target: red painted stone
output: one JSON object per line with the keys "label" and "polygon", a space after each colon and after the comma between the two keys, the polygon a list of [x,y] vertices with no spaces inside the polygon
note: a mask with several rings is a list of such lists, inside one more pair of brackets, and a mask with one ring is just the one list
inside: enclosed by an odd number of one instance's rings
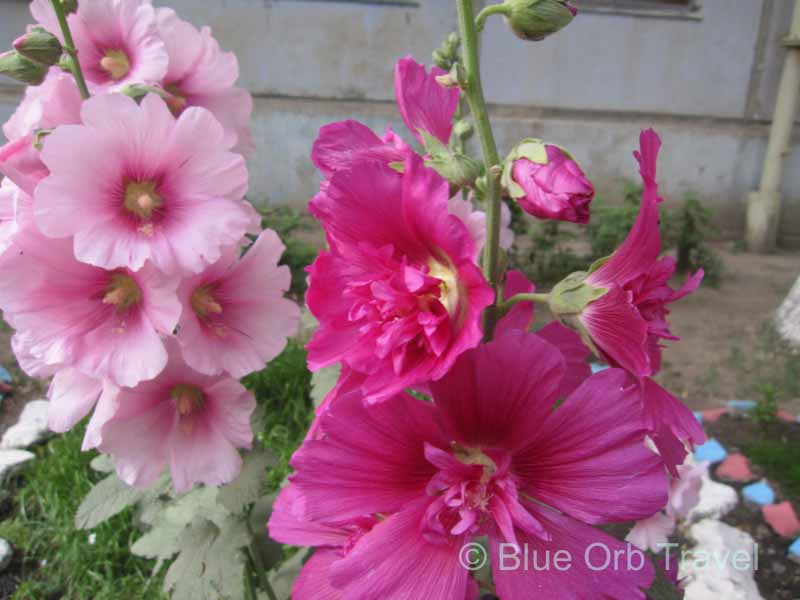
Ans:
{"label": "red painted stone", "polygon": [[717,421],[720,417],[728,412],[728,408],[721,408],[717,409],[714,409],[702,411],[702,414],[704,421],[713,422]]}
{"label": "red painted stone", "polygon": [[779,410],[777,414],[778,418],[787,422],[793,423],[797,422],[797,418],[792,414],[785,410]]}
{"label": "red painted stone", "polygon": [[765,519],[775,532],[781,536],[787,538],[792,538],[800,534],[800,521],[797,516],[791,503],[787,501],[785,502],[762,507],[762,513]]}
{"label": "red painted stone", "polygon": [[755,476],[751,471],[748,459],[744,456],[740,454],[731,454],[721,463],[715,474],[720,478],[744,483],[748,483],[754,480]]}

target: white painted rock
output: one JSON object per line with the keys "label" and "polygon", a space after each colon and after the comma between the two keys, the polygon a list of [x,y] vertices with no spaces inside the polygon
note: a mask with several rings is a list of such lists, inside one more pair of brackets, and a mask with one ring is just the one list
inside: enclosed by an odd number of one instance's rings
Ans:
{"label": "white painted rock", "polygon": [[0,448],[4,449],[21,448],[27,448],[41,442],[50,437],[51,433],[48,427],[48,410],[49,402],[45,400],[37,400],[28,403],[24,408],[17,423],[6,431],[0,443]]}
{"label": "white painted rock", "polygon": [[690,550],[685,552],[681,558],[678,577],[686,578],[685,589],[685,600],[762,600],[754,578],[754,570],[760,568],[758,549],[752,537],[747,533],[716,520],[706,519],[691,526],[689,534],[698,544]]}
{"label": "white painted rock", "polygon": [[22,450],[0,450],[0,485],[10,473],[11,474],[16,468],[36,457],[30,452]]}
{"label": "white painted rock", "polygon": [[700,498],[699,502],[695,508],[691,510],[688,516],[688,521],[693,522],[698,521],[704,518],[709,518],[719,519],[735,508],[739,501],[738,493],[733,487],[713,481],[710,477],[704,476],[703,482],[700,492]]}
{"label": "white painted rock", "polygon": [[9,565],[13,557],[13,550],[11,546],[7,540],[0,538],[0,572],[4,571]]}

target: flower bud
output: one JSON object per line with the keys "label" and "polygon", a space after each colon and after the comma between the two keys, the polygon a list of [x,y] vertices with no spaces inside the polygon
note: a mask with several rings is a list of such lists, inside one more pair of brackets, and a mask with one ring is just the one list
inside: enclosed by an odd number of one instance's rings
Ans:
{"label": "flower bud", "polygon": [[585,282],[587,275],[599,266],[600,261],[591,267],[589,273],[582,271],[573,273],[557,284],[549,294],[549,307],[554,316],[563,324],[578,332],[585,343],[599,356],[591,337],[586,329],[578,318],[588,305],[604,296],[608,292],[608,288],[595,287]]}
{"label": "flower bud", "polygon": [[570,23],[577,13],[577,9],[573,7],[565,0],[505,0],[503,5],[507,23],[516,35],[522,39],[530,41],[539,41],[563,28]]}
{"label": "flower bud", "polygon": [[13,49],[0,55],[0,73],[27,85],[39,85],[44,81],[49,68],[45,65],[31,60],[23,56]]}
{"label": "flower bud", "polygon": [[526,139],[511,152],[504,162],[502,184],[512,198],[516,200],[525,211],[539,218],[585,223],[589,221],[589,206],[594,194],[594,189],[591,183],[585,176],[575,160],[567,151],[557,146],[534,139]]}
{"label": "flower bud", "polygon": [[60,41],[53,35],[43,28],[36,26],[30,26],[25,34],[14,41],[13,46],[18,53],[28,59],[48,66],[52,66],[58,63],[62,55],[63,51]]}
{"label": "flower bud", "polygon": [[435,137],[420,129],[427,155],[424,163],[435,170],[452,185],[458,188],[463,187],[473,187],[476,180],[481,174],[481,164],[469,156],[451,150]]}

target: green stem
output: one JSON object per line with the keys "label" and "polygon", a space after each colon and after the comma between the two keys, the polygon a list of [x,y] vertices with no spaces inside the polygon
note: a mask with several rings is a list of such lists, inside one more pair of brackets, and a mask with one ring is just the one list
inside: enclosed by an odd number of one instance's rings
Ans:
{"label": "green stem", "polygon": [[246,522],[247,528],[250,536],[251,542],[248,548],[248,553],[252,564],[258,578],[260,588],[266,592],[270,600],[277,600],[277,597],[268,579],[266,570],[257,547],[255,545],[255,534],[248,514]]}
{"label": "green stem", "polygon": [[61,0],[50,0],[57,18],[64,40],[63,48],[68,56],[69,67],[79,89],[81,96],[84,100],[88,99],[90,95],[77,57],[77,53]]}
{"label": "green stem", "polygon": [[501,205],[501,192],[498,171],[500,162],[496,144],[490,122],[481,82],[478,41],[472,0],[457,0],[459,23],[466,80],[463,85],[465,94],[475,123],[476,132],[479,137],[484,157],[487,178],[486,197],[487,231],[483,260],[483,273],[495,293],[495,303],[486,309],[484,316],[484,338],[491,341],[498,316],[497,306],[500,274],[499,269],[499,248]]}
{"label": "green stem", "polygon": [[505,4],[496,4],[487,6],[480,11],[475,21],[477,31],[482,33],[485,23],[489,16],[496,14],[508,15],[509,9]]}
{"label": "green stem", "polygon": [[530,302],[549,303],[550,295],[545,293],[521,293],[513,296],[499,305],[500,312],[504,313],[516,304],[523,302]]}

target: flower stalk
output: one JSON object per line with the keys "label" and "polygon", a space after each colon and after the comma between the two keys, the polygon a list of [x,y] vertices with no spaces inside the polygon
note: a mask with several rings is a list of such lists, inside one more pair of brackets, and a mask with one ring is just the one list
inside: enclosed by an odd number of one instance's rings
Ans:
{"label": "flower stalk", "polygon": [[466,80],[461,84],[475,122],[475,129],[480,141],[484,158],[487,181],[485,192],[485,200],[487,220],[487,231],[483,262],[483,273],[495,293],[495,302],[487,308],[484,314],[484,340],[491,340],[499,313],[497,294],[501,277],[499,266],[501,215],[500,161],[483,92],[480,70],[478,33],[475,23],[475,14],[472,0],[457,0],[459,26],[462,43],[462,51]]}
{"label": "flower stalk", "polygon": [[66,14],[61,0],[50,0],[57,18],[64,40],[63,48],[67,56],[67,62],[70,70],[75,80],[81,95],[84,100],[88,99],[90,96],[87,85],[78,60],[74,42],[66,17]]}
{"label": "flower stalk", "polygon": [[523,293],[515,295],[503,302],[498,307],[500,314],[503,314],[515,305],[521,302],[537,302],[545,304],[548,304],[550,300],[550,294],[544,293]]}

